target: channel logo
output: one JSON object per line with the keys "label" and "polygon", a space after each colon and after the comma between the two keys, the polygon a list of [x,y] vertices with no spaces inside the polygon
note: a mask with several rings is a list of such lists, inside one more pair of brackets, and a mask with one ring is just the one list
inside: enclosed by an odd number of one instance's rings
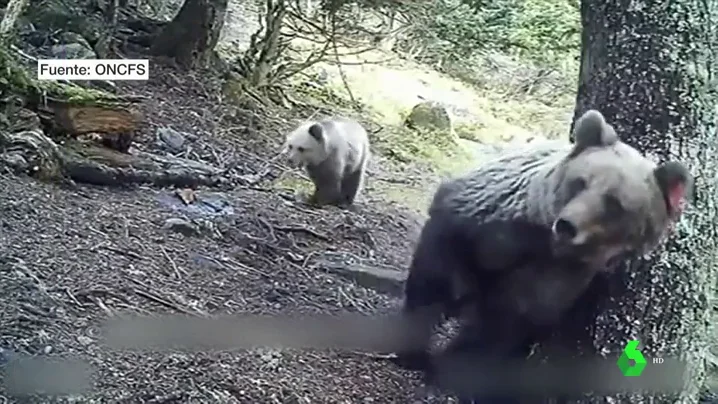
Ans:
{"label": "channel logo", "polygon": [[640,350],[638,350],[638,345],[641,343],[637,340],[630,340],[627,344],[617,362],[617,365],[625,377],[633,377],[640,376],[643,372],[647,364],[647,362],[644,356]]}

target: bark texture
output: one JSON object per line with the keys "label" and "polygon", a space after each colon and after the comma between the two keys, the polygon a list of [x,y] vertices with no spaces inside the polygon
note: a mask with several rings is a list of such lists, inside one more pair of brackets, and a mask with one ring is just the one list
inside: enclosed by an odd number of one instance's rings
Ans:
{"label": "bark texture", "polygon": [[[584,352],[617,358],[629,340],[638,339],[649,368],[660,366],[652,362],[653,358],[679,358],[682,362],[686,388],[682,393],[673,395],[623,395],[587,398],[571,402],[615,402],[650,403],[677,402],[695,402],[706,373],[704,351],[709,341],[710,303],[715,283],[718,215],[716,211],[716,83],[715,72],[716,32],[713,21],[717,21],[713,3],[696,0],[657,1],[641,0],[583,0],[581,7],[583,29],[581,66],[575,118],[591,107],[600,110],[624,140],[657,161],[678,160],[687,165],[696,178],[696,193],[692,203],[663,249],[647,257],[626,263],[616,275],[595,282],[581,310],[581,327],[564,325],[563,336],[571,335],[580,337]],[[595,297],[606,292],[610,297],[596,302]],[[576,322],[576,316],[566,322]]]}
{"label": "bark texture", "polygon": [[167,56],[175,59],[180,66],[188,69],[207,66],[211,59],[212,52],[218,40],[223,25],[227,7],[227,0],[186,0],[177,15],[164,29],[155,40],[151,48],[152,54]]}
{"label": "bark texture", "polygon": [[16,22],[18,18],[22,13],[28,3],[28,0],[9,0],[6,5],[5,15],[0,22],[0,38],[4,39],[11,34],[14,28]]}

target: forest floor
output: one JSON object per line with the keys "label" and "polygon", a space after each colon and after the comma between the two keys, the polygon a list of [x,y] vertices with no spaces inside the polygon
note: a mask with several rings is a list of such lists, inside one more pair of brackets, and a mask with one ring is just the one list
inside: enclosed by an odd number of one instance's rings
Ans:
{"label": "forest floor", "polygon": [[[397,310],[397,295],[384,294],[327,270],[326,261],[375,267],[398,272],[405,270],[423,218],[410,209],[381,199],[369,188],[355,211],[332,208],[310,208],[296,201],[291,192],[270,186],[240,187],[225,191],[197,189],[198,203],[185,206],[173,191],[146,187],[123,189],[84,186],[62,187],[2,173],[0,183],[0,290],[0,367],[15,353],[78,359],[91,365],[91,389],[72,396],[34,398],[24,402],[205,403],[374,403],[451,402],[451,397],[434,398],[422,388],[416,373],[407,372],[374,357],[335,350],[275,350],[259,349],[194,352],[175,350],[134,351],[108,348],[102,341],[102,323],[115,314],[182,314],[187,315],[307,313],[387,313]],[[161,153],[156,130],[169,127],[187,135],[183,156],[234,169],[240,175],[262,175],[277,178],[285,168],[273,159],[283,132],[291,125],[292,116],[259,116],[241,108],[222,104],[217,87],[196,75],[180,73],[160,64],[154,64],[150,82],[122,84],[125,93],[149,97],[143,105],[145,120],[134,147]],[[379,155],[372,165],[369,181],[396,183],[412,178],[427,187],[437,179],[422,173],[420,168],[392,169]],[[64,383],[72,384],[69,370],[64,370]],[[23,376],[28,380],[37,379],[37,374]]]}

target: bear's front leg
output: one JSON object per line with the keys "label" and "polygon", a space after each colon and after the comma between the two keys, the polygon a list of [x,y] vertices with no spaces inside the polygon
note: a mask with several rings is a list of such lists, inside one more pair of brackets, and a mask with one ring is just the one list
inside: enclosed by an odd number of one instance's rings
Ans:
{"label": "bear's front leg", "polygon": [[308,202],[315,205],[337,205],[341,204],[341,171],[336,168],[331,162],[328,161],[316,166],[306,166],[307,172],[315,187],[314,193],[309,197]]}
{"label": "bear's front leg", "polygon": [[310,202],[319,205],[339,205],[342,203],[341,184],[339,178],[325,176],[322,180],[315,183],[315,189],[314,194],[310,197]]}
{"label": "bear's front leg", "polygon": [[[434,359],[434,364],[428,377],[428,382],[453,392],[458,396],[460,403],[491,403],[512,404],[519,403],[519,397],[515,395],[511,386],[503,383],[510,380],[506,372],[512,373],[511,366],[522,364],[530,352],[532,341],[530,329],[510,313],[503,312],[498,308],[482,304],[478,301],[473,302],[469,301],[461,310],[459,332],[450,342],[443,352],[438,353]],[[476,378],[480,378],[483,383],[476,383]]]}

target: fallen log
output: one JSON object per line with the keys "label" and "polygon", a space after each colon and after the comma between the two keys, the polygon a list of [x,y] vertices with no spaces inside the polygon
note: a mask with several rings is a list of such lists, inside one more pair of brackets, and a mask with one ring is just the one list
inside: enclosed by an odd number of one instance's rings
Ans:
{"label": "fallen log", "polygon": [[89,184],[114,186],[128,184],[150,184],[158,186],[195,187],[200,185],[209,186],[218,186],[229,183],[225,175],[226,171],[207,164],[171,156],[163,156],[137,151],[132,154],[125,154],[107,148],[91,145],[85,145],[77,141],[71,141],[62,147],[64,172],[67,176],[75,181]]}
{"label": "fallen log", "polygon": [[[177,157],[161,156],[139,151],[130,154],[126,153],[140,116],[131,108],[131,104],[141,100],[136,97],[123,97],[70,84],[47,81],[40,82],[30,77],[10,51],[6,48],[0,48],[0,70],[6,71],[5,81],[0,84],[0,92],[4,114],[0,112],[0,164],[16,172],[25,172],[39,179],[62,182],[69,180],[83,183],[112,186],[132,184],[151,184],[159,186],[194,187],[201,185],[216,186],[226,184],[228,180],[225,175],[227,171],[205,164]],[[81,138],[84,133],[103,139],[101,143],[115,147],[107,148]],[[27,107],[17,107],[16,103]]]}
{"label": "fallen log", "polygon": [[226,171],[209,165],[177,157],[161,156],[143,152],[128,154],[69,138],[64,144],[59,145],[37,128],[8,134],[0,131],[0,163],[16,172],[23,172],[43,180],[62,182],[70,179],[76,182],[96,185],[115,186],[137,184],[150,184],[158,186],[190,187],[205,186],[221,186],[229,183]]}
{"label": "fallen log", "polygon": [[328,257],[324,257],[319,259],[318,263],[319,267],[350,280],[365,288],[372,289],[382,294],[396,297],[400,297],[403,293],[406,274],[398,270],[357,263],[348,264],[344,262]]}
{"label": "fallen log", "polygon": [[80,86],[74,83],[59,81],[40,81],[33,79],[23,67],[20,61],[37,61],[17,48],[0,50],[0,69],[6,70],[6,81],[0,84],[0,94],[9,94],[21,100],[24,105],[38,113],[42,122],[52,135],[67,135],[74,137],[90,133],[99,135],[104,145],[120,152],[127,152],[132,142],[136,128],[141,119],[140,114],[130,106],[145,99],[144,97],[122,96]]}
{"label": "fallen log", "polygon": [[134,134],[141,117],[139,113],[128,106],[119,104],[111,106],[74,105],[62,102],[48,102],[46,106],[40,108],[44,123],[51,128],[51,132],[64,135],[68,135],[74,138],[87,134],[97,134],[103,145],[117,151],[127,153],[134,138]]}
{"label": "fallen log", "polygon": [[57,144],[39,130],[35,129],[30,129],[14,133],[9,133],[0,132],[0,163],[16,172],[24,172],[42,180],[53,181],[60,181],[64,180],[62,165],[62,154]]}
{"label": "fallen log", "polygon": [[54,104],[52,108],[55,123],[65,132],[77,135],[94,132],[105,133],[133,133],[137,125],[140,118],[138,113],[125,107],[119,106],[113,108],[101,106],[77,106],[66,104]]}

